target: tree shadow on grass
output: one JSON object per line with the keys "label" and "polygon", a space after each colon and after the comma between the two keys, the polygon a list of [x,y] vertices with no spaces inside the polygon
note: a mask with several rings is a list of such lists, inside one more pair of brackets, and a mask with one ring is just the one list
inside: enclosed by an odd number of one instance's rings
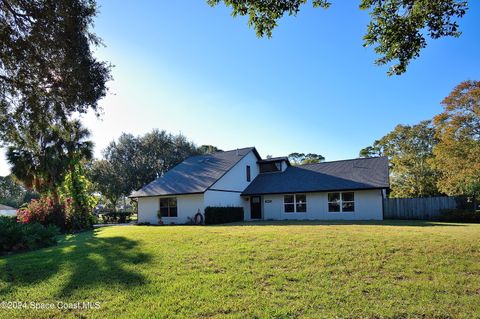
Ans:
{"label": "tree shadow on grass", "polygon": [[393,226],[430,227],[434,227],[441,226],[445,227],[468,226],[468,224],[458,223],[450,223],[421,220],[383,220],[379,221],[369,220],[362,221],[350,220],[260,220],[256,221],[248,221],[225,224],[217,225],[209,225],[209,227],[222,226],[295,226],[293,225],[302,226],[312,226],[316,225],[323,226],[362,225],[369,226]]}
{"label": "tree shadow on grass", "polygon": [[138,245],[137,241],[122,237],[98,237],[97,230],[78,234],[69,238],[62,239],[57,246],[35,251],[2,258],[4,262],[0,259],[0,295],[8,294],[18,289],[33,287],[42,283],[57,274],[65,274],[64,282],[58,291],[55,297],[66,297],[79,290],[101,287],[108,287],[119,286],[126,288],[145,284],[145,278],[133,269],[138,265],[146,263],[150,260],[150,256],[138,250]]}

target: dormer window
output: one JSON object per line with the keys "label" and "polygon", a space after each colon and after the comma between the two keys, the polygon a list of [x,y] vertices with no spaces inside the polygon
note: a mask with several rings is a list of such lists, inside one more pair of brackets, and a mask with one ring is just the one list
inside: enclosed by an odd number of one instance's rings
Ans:
{"label": "dormer window", "polygon": [[262,160],[258,162],[260,171],[260,173],[279,172],[283,172],[281,171],[285,170],[285,166],[290,166],[290,164],[287,157],[278,157],[276,158],[270,158]]}
{"label": "dormer window", "polygon": [[[267,163],[262,163],[258,166],[260,166],[260,173],[272,172],[276,172],[281,171],[281,167],[281,163],[277,162],[269,162]],[[278,165],[279,163],[280,165]]]}

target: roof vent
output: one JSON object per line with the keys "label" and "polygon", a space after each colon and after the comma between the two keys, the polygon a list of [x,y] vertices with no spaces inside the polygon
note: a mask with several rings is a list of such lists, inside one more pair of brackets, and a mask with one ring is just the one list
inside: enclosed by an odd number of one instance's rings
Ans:
{"label": "roof vent", "polygon": [[239,156],[239,149],[237,147],[236,151],[236,155]]}

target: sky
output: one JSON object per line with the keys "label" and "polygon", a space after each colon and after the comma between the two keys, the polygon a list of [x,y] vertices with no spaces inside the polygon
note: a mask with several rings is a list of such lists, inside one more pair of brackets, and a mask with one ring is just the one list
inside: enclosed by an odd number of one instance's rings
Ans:
{"label": "sky", "polygon": [[[369,13],[358,9],[358,1],[335,1],[329,10],[311,8],[311,4],[304,5],[297,17],[284,17],[270,38],[258,38],[244,17],[232,18],[230,10],[222,5],[213,8],[201,1],[97,1],[100,8],[93,31],[103,39],[104,46],[96,48],[95,55],[101,60],[110,62],[114,66],[108,94],[99,104],[104,110],[100,119],[90,113],[83,117],[84,124],[92,131],[96,157],[101,157],[101,151],[124,132],[136,135],[144,134],[155,128],[177,134],[181,133],[198,145],[210,144],[226,150],[250,146],[255,146],[262,156],[283,156],[293,152],[322,154],[327,161],[358,157],[359,150],[391,131],[398,124],[414,124],[442,112],[441,100],[462,80],[480,80],[480,3],[470,0],[470,9],[460,22],[462,37],[428,40],[428,45],[410,65],[406,75],[387,77],[388,68],[374,65],[377,56],[371,48],[362,47],[362,41],[369,19]],[[3,151],[0,155],[0,175],[9,174]]]}

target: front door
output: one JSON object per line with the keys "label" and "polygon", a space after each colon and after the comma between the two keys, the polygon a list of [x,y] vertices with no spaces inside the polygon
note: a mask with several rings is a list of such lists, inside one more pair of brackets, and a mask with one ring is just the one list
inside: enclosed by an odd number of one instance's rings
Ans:
{"label": "front door", "polygon": [[259,196],[252,196],[250,200],[251,208],[250,206],[251,214],[251,219],[260,219],[262,218],[261,205],[261,197]]}

